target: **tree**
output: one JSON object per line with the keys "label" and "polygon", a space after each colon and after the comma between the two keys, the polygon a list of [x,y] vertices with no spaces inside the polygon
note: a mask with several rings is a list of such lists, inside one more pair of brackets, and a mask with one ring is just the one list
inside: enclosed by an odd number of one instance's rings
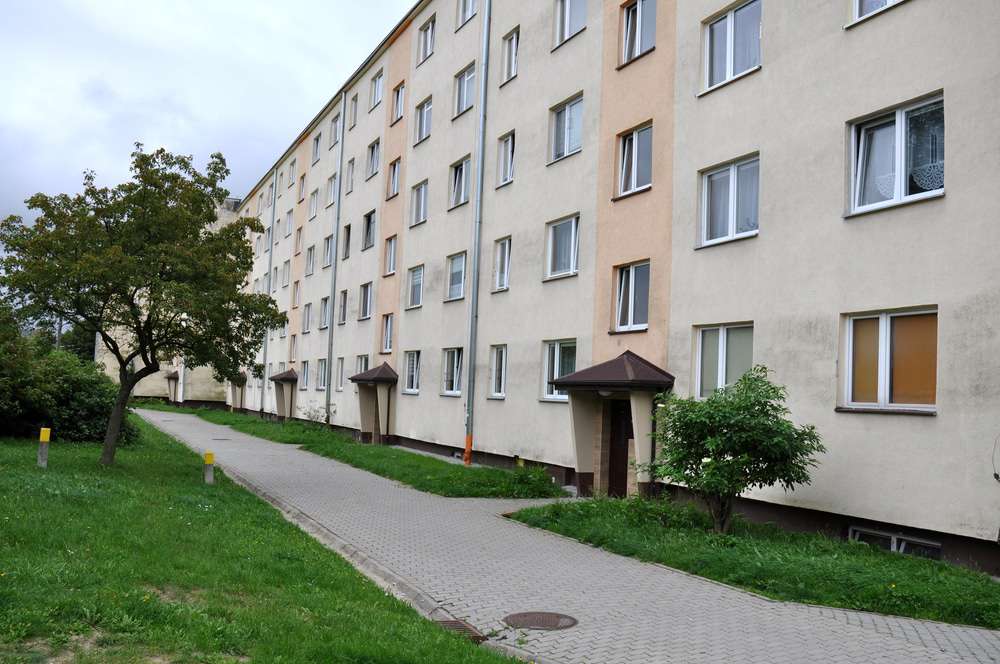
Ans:
{"label": "tree", "polygon": [[160,370],[160,362],[179,355],[191,366],[211,366],[218,379],[234,378],[245,365],[260,373],[254,359],[267,331],[285,322],[268,295],[244,292],[253,259],[248,233],[264,230],[258,220],[245,217],[218,229],[216,211],[229,193],[220,184],[229,173],[221,153],[212,155],[203,174],[194,167],[190,156],[174,155],[161,148],[148,154],[138,143],[131,159],[131,179],[111,188],[97,187],[93,172],[84,173],[82,194],[34,195],[25,202],[40,214],[32,226],[13,215],[0,222],[0,243],[8,253],[0,260],[0,285],[21,304],[28,316],[61,320],[97,336],[117,363],[120,389],[106,429],[101,464],[112,465],[128,401],[135,384]]}
{"label": "tree", "polygon": [[78,324],[73,324],[62,332],[59,342],[59,347],[85,361],[93,361],[95,354],[96,337],[94,333]]}
{"label": "tree", "polygon": [[734,499],[748,489],[780,485],[787,491],[810,482],[810,470],[816,463],[814,456],[825,451],[818,433],[813,425],[797,426],[787,418],[789,411],[785,405],[786,389],[769,381],[766,366],[755,366],[731,386],[718,390],[706,399],[670,397],[658,404],[654,437],[658,446],[657,458],[648,466],[653,476],[684,485],[704,501],[713,519],[715,532],[729,533]]}

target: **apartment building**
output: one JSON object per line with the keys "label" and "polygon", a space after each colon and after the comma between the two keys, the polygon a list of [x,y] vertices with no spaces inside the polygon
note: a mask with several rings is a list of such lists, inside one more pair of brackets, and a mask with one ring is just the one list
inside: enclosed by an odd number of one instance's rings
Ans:
{"label": "apartment building", "polygon": [[[1000,336],[997,204],[984,194],[1000,170],[994,66],[1000,47],[990,34],[1000,10],[991,0],[972,0],[949,12],[935,0],[847,0],[718,2],[714,0],[552,1],[422,0],[410,11],[276,161],[242,203],[241,213],[263,220],[248,288],[271,293],[290,319],[260,350],[265,377],[251,379],[232,401],[248,410],[327,422],[367,440],[391,442],[503,464],[519,459],[546,465],[557,481],[612,495],[651,491],[650,478],[634,465],[651,459],[652,402],[659,392],[704,396],[762,362],[788,390],[794,419],[816,424],[828,448],[808,488],[752,492],[741,505],[747,514],[860,539],[903,552],[974,562],[999,572],[1000,487],[990,471],[994,441],[1000,434],[997,341]],[[948,116],[948,197],[944,196],[944,117]]]}

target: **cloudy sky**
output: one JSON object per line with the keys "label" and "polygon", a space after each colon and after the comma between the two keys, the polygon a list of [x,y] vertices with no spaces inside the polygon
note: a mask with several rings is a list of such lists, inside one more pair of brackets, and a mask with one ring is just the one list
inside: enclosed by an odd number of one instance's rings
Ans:
{"label": "cloudy sky", "polygon": [[412,5],[414,0],[284,0],[278,3],[255,0],[49,0],[40,2],[15,0],[4,5],[5,20],[0,24],[0,52],[5,56],[0,78],[0,218],[15,213],[31,218],[22,201],[34,192],[55,193],[79,191],[83,169],[96,170],[100,184],[114,184],[128,177],[128,159],[134,142],[193,155],[200,166],[213,151],[222,151],[232,172],[227,185],[235,197],[244,195],[289,143]]}

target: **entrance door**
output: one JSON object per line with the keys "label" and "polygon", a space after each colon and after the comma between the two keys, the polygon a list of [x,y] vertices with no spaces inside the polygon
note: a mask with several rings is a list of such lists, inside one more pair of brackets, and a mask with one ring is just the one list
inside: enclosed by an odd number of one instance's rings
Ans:
{"label": "entrance door", "polygon": [[611,410],[608,495],[614,497],[625,497],[627,493],[629,455],[628,454],[628,442],[633,436],[633,431],[630,401],[626,400],[617,400],[609,402]]}

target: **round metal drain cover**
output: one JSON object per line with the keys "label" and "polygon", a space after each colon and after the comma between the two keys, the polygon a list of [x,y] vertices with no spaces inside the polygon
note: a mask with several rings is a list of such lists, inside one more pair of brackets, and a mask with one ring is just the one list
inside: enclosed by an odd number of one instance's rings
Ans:
{"label": "round metal drain cover", "polygon": [[507,615],[502,621],[511,627],[519,629],[548,630],[546,631],[566,629],[575,626],[578,622],[575,618],[563,614],[548,612],[525,612]]}

